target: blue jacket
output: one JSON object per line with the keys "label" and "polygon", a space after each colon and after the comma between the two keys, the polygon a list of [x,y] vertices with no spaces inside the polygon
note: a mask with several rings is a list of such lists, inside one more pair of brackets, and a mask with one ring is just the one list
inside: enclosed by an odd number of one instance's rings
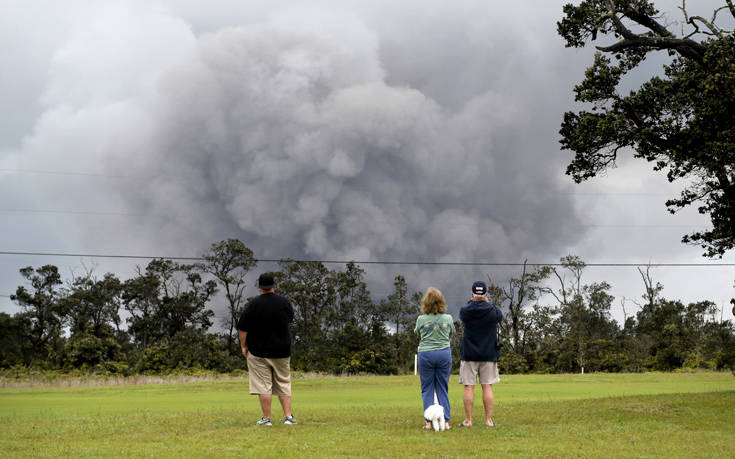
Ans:
{"label": "blue jacket", "polygon": [[497,330],[498,324],[502,319],[502,313],[499,307],[484,301],[471,301],[460,309],[460,318],[464,326],[461,350],[461,361],[497,361],[499,357],[499,346],[497,340]]}

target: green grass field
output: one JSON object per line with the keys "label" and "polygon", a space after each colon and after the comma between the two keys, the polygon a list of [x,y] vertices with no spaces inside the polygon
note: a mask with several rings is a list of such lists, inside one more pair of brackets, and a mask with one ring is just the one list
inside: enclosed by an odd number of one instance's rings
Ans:
{"label": "green grass field", "polygon": [[[521,375],[501,376],[502,381],[495,386],[497,428],[483,428],[479,392],[475,402],[475,427],[444,432],[422,431],[423,420],[417,376],[378,377],[294,377],[294,412],[300,423],[296,426],[255,427],[260,414],[257,398],[248,394],[246,379],[173,384],[101,387],[71,387],[0,389],[0,456],[99,456],[264,457],[414,456],[617,457],[735,457],[735,377],[730,373],[659,374]],[[454,426],[462,419],[461,387],[454,374],[449,384]],[[274,405],[274,417],[282,415],[277,401]]]}

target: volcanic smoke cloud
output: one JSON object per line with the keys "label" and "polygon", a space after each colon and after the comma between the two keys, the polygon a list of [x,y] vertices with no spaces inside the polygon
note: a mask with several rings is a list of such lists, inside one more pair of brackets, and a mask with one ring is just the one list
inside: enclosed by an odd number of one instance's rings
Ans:
{"label": "volcanic smoke cloud", "polygon": [[[26,199],[42,208],[109,209],[112,216],[79,220],[73,229],[80,241],[56,245],[97,252],[197,255],[212,242],[238,236],[261,258],[298,258],[343,260],[508,261],[554,259],[580,237],[581,227],[568,193],[571,183],[562,175],[567,156],[559,153],[556,134],[561,112],[557,100],[569,100],[568,78],[545,79],[543,72],[560,72],[559,66],[544,68],[544,47],[536,36],[508,26],[502,16],[480,15],[472,5],[432,13],[428,5],[421,14],[398,8],[378,22],[374,11],[316,13],[299,9],[288,9],[230,27],[198,27],[168,10],[147,10],[133,2],[130,7],[90,4],[80,10],[91,17],[70,14],[51,48],[47,81],[36,82],[42,90],[32,130],[4,160],[5,168],[93,171],[104,177],[90,190],[92,178],[82,176],[63,183],[63,193],[52,179],[36,183]],[[450,272],[407,267],[400,269],[422,289],[429,283],[449,282]],[[381,279],[377,267],[370,276]],[[522,50],[525,59],[513,59]]]}
{"label": "volcanic smoke cloud", "polygon": [[156,177],[119,190],[138,211],[169,218],[160,234],[180,247],[191,244],[191,240],[213,240],[237,234],[262,257],[301,257],[352,260],[517,260],[523,253],[537,253],[566,240],[576,222],[569,199],[558,193],[558,177],[532,164],[552,152],[536,150],[525,125],[525,108],[488,89],[452,112],[413,87],[386,84],[386,69],[381,65],[379,36],[353,18],[322,17],[310,24],[297,15],[285,15],[263,24],[228,28],[200,37],[193,51],[158,80],[155,89],[139,104],[146,125],[137,133],[133,151],[126,131],[108,154],[116,166],[135,167],[134,175]]}

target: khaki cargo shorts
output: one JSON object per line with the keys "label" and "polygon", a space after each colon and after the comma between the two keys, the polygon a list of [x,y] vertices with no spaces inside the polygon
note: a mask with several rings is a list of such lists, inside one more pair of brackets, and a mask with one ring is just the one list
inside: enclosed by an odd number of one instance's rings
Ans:
{"label": "khaki cargo shorts", "polygon": [[290,365],[290,357],[273,359],[257,357],[248,352],[247,358],[249,379],[249,388],[250,394],[271,394],[277,396],[291,396]]}
{"label": "khaki cargo shorts", "polygon": [[459,383],[468,386],[474,385],[478,384],[494,384],[500,381],[497,362],[481,361],[460,361]]}

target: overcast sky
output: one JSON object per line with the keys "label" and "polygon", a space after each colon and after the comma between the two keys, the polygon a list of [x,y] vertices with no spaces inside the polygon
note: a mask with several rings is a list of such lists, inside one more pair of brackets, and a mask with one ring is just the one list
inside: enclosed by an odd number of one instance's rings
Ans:
{"label": "overcast sky", "polygon": [[[707,219],[690,209],[672,217],[663,204],[683,186],[669,183],[646,164],[624,158],[608,175],[577,186],[563,173],[573,154],[559,150],[558,128],[564,111],[574,108],[572,88],[592,61],[592,50],[565,49],[555,30],[565,1],[224,1],[74,1],[56,2],[0,0],[0,52],[4,59],[0,80],[0,251],[181,256],[197,256],[213,242],[237,236],[261,258],[295,258],[368,261],[553,262],[570,253],[592,263],[702,263],[701,249],[680,244],[682,234],[707,226]],[[444,290],[454,312],[473,280],[518,275],[517,269],[364,265],[372,292],[379,298],[390,293],[394,275],[404,273],[414,291],[432,285]],[[734,267],[660,268],[651,271],[668,298],[692,301],[708,299],[725,306],[724,318],[733,318],[728,303],[733,294]],[[94,264],[99,275],[111,270],[126,280],[144,260],[88,259],[0,255],[0,311],[19,311],[8,297],[22,281],[17,271],[22,266],[58,265],[66,279]],[[586,281],[608,280],[613,286],[616,318],[622,318],[621,297],[640,299],[643,288],[636,268],[587,268]],[[654,56],[626,83],[632,87],[658,70],[666,56]],[[657,1],[671,25],[680,19],[676,1]],[[709,17],[717,1],[698,1],[690,13]],[[721,262],[735,262],[732,253]]]}

